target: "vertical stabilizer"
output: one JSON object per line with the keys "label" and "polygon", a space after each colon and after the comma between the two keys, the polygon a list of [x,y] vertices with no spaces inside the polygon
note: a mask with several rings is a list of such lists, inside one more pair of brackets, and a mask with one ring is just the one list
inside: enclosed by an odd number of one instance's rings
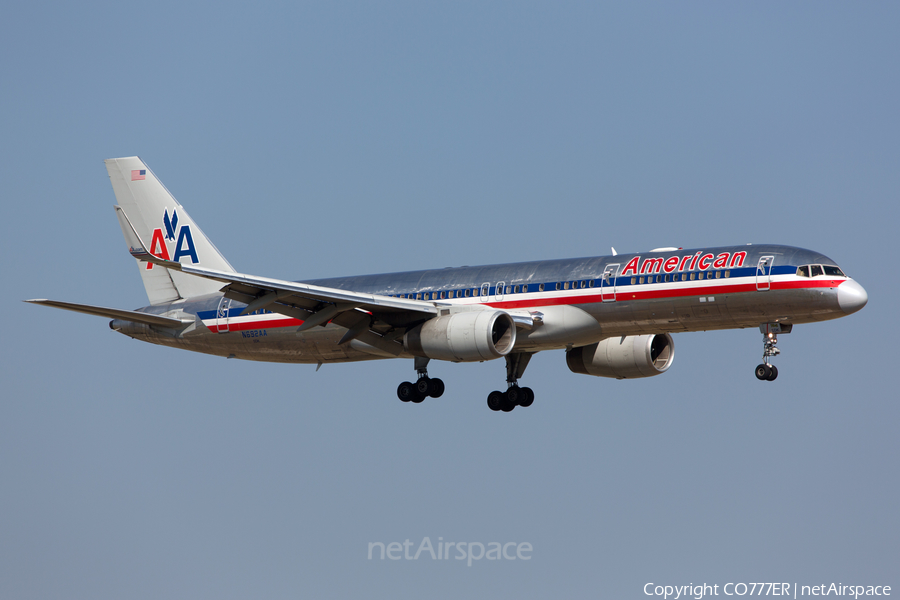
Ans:
{"label": "vertical stabilizer", "polygon": [[[139,157],[105,159],[106,165],[117,201],[140,237],[148,244],[151,253],[162,258],[232,273],[234,270],[181,206]],[[219,290],[223,284],[167,269],[149,263],[137,261],[143,282],[151,304],[156,304],[213,293]]]}

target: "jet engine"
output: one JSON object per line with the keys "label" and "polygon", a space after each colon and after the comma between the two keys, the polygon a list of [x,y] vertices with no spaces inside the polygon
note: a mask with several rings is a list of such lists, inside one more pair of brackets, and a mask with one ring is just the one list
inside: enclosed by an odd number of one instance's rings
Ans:
{"label": "jet engine", "polygon": [[483,310],[436,317],[407,332],[403,339],[404,348],[413,355],[456,362],[466,362],[490,360],[504,356],[513,349],[516,338],[516,328],[512,316],[502,311],[491,311]]}
{"label": "jet engine", "polygon": [[593,344],[572,349],[566,353],[567,365],[572,372],[583,374],[621,379],[655,376],[664,372],[671,366],[674,356],[674,341],[668,333],[654,335],[624,336],[608,338]]}

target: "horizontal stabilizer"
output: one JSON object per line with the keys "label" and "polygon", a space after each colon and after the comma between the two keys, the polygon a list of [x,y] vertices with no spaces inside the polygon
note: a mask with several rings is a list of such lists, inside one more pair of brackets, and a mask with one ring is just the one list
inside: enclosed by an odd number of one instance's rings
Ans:
{"label": "horizontal stabilizer", "polygon": [[179,328],[189,324],[177,319],[170,318],[134,311],[117,309],[42,299],[31,299],[24,302],[42,305],[99,316],[170,328]]}

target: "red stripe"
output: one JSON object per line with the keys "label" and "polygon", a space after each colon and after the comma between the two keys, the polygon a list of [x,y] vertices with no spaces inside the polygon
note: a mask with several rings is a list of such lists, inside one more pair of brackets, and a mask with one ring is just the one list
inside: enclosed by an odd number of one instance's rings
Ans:
{"label": "red stripe", "polygon": [[[696,286],[679,289],[668,289],[630,292],[616,291],[616,301],[622,301],[709,296],[721,294],[749,292],[757,292],[756,282],[752,283],[710,286],[701,288]],[[569,295],[562,297],[524,300],[500,301],[481,303],[487,306],[508,309],[548,306],[602,303],[602,296],[598,293],[580,296]],[[229,322],[226,331],[254,330],[296,326],[302,325],[303,321],[295,318],[285,317],[284,318],[250,322]],[[847,280],[816,280],[811,279],[780,282],[771,282],[770,290],[831,288],[835,288]],[[206,325],[210,331],[217,332],[218,326],[216,320]],[[637,284],[636,286],[625,286],[629,288],[641,286]]]}
{"label": "red stripe", "polygon": [[[222,328],[223,332],[228,331],[254,330],[296,326],[302,325],[303,321],[292,317],[285,317],[283,318],[266,320],[264,321],[242,322],[228,322],[227,326],[223,324]],[[219,332],[219,320],[214,320],[209,323],[204,323],[210,331]]]}

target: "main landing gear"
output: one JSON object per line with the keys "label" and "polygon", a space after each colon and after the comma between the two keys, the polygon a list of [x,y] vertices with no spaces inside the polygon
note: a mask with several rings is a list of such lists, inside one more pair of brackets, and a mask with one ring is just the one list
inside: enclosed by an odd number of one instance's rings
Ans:
{"label": "main landing gear", "polygon": [[529,387],[519,387],[518,380],[523,374],[533,354],[520,352],[506,355],[507,375],[507,392],[494,391],[487,396],[487,406],[494,411],[510,412],[517,406],[527,407],[533,404],[535,397],[534,392]]}
{"label": "main landing gear", "polygon": [[445,391],[445,386],[442,380],[437,378],[430,378],[427,373],[427,365],[430,359],[415,357],[415,366],[418,376],[416,383],[404,382],[399,385],[397,391],[398,398],[404,402],[421,403],[427,397],[439,398]]}
{"label": "main landing gear", "polygon": [[[489,394],[487,400],[488,407],[494,411],[511,412],[516,406],[527,407],[533,404],[535,395],[531,388],[518,386],[518,380],[524,373],[526,367],[533,353],[518,352],[506,356],[507,378],[507,388],[506,392],[494,391]],[[426,397],[438,398],[444,393],[445,387],[442,380],[435,378],[430,378],[427,373],[428,358],[415,357],[415,366],[418,376],[417,382],[403,382],[398,386],[397,394],[402,402],[422,403]]]}
{"label": "main landing gear", "polygon": [[763,334],[764,351],[763,358],[763,363],[759,364],[755,369],[755,375],[759,380],[774,381],[778,375],[778,369],[773,365],[769,364],[770,358],[780,355],[780,351],[777,347],[777,338],[776,334],[780,332],[789,333],[791,329],[791,325],[785,325],[777,323],[760,324],[760,329]]}

